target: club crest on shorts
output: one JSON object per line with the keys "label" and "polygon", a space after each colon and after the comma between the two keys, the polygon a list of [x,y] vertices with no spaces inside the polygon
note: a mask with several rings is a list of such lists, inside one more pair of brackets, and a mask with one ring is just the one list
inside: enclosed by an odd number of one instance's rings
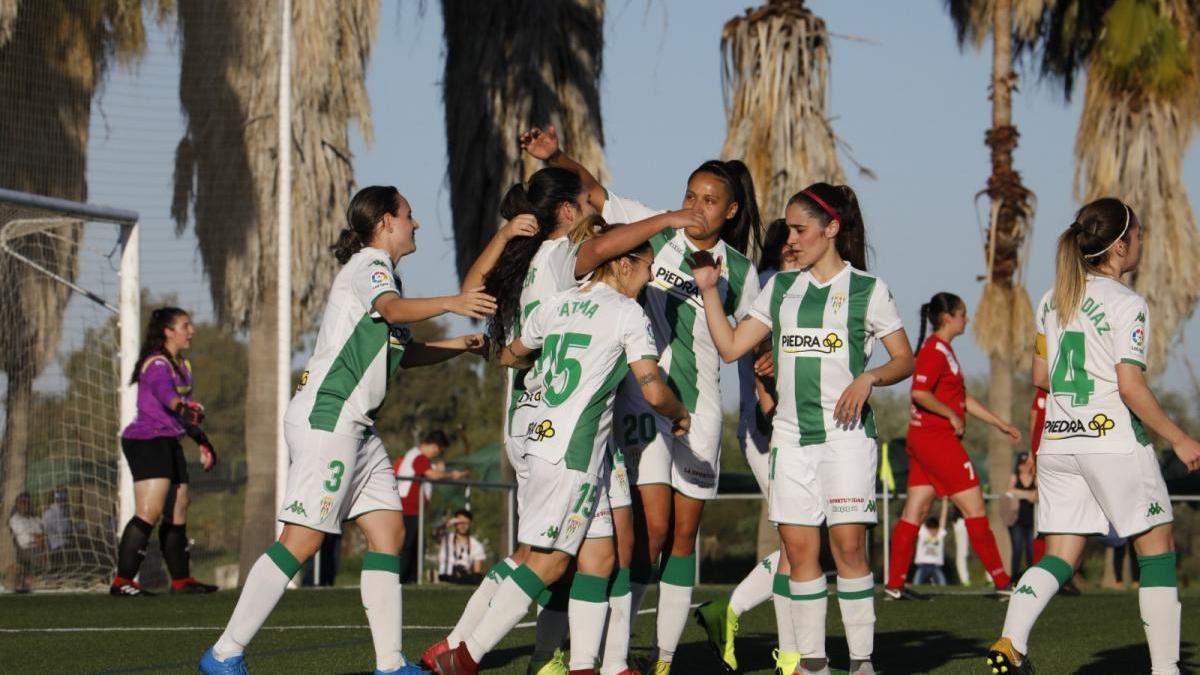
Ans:
{"label": "club crest on shorts", "polygon": [[319,520],[323,522],[326,518],[331,510],[334,499],[332,495],[327,495],[322,498],[319,513]]}
{"label": "club crest on shorts", "polygon": [[568,518],[564,537],[569,540],[584,522],[584,517],[579,514],[571,514]]}

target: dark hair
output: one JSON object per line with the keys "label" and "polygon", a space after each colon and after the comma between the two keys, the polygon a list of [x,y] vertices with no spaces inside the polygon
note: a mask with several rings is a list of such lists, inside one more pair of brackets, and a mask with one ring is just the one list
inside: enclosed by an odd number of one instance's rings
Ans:
{"label": "dark hair", "polygon": [[732,218],[726,220],[721,228],[720,237],[727,245],[744,254],[748,254],[751,240],[756,247],[760,245],[762,224],[758,208],[755,189],[750,172],[744,163],[737,159],[728,161],[710,160],[703,163],[689,175],[688,183],[699,173],[705,173],[715,176],[727,184],[732,196],[732,201],[738,204],[738,209]]}
{"label": "dark hair", "polygon": [[446,434],[440,430],[432,430],[427,432],[421,437],[420,444],[433,444],[443,448],[449,448],[450,442]]}
{"label": "dark hair", "polygon": [[928,517],[924,523],[926,527],[935,528],[938,526],[939,522],[937,518],[933,517]]}
{"label": "dark hair", "polygon": [[508,342],[508,332],[515,324],[520,312],[520,297],[531,261],[541,245],[558,226],[557,215],[559,206],[565,202],[573,204],[583,191],[582,181],[575,172],[555,167],[548,167],[533,173],[526,185],[514,184],[503,197],[500,207],[500,214],[506,221],[523,214],[532,214],[538,222],[539,231],[531,237],[515,237],[505,245],[498,264],[484,277],[485,292],[496,298],[497,310],[488,322],[488,334],[494,349],[502,349]]}
{"label": "dark hair", "polygon": [[1141,224],[1136,215],[1128,205],[1115,198],[1101,198],[1083,206],[1077,213],[1074,221],[1058,239],[1056,255],[1056,272],[1053,297],[1059,322],[1064,325],[1077,310],[1083,300],[1087,274],[1106,261],[1118,240],[1128,241],[1134,227]]}
{"label": "dark hair", "polygon": [[469,519],[473,520],[472,512],[464,508],[465,509],[458,509],[454,514],[455,518],[461,517],[465,517]]}
{"label": "dark hair", "polygon": [[1022,451],[1022,452],[1017,453],[1014,459],[1014,472],[1016,472],[1019,468],[1022,463],[1030,457],[1030,453]]}
{"label": "dark hair", "polygon": [[756,267],[759,272],[770,270],[777,271],[781,269],[783,249],[786,245],[789,233],[785,218],[779,218],[772,221],[766,229],[762,242],[759,259]]}
{"label": "dark hair", "polygon": [[867,271],[865,225],[855,192],[849,186],[843,185],[834,186],[820,181],[809,186],[789,199],[787,206],[799,205],[808,213],[819,220],[824,227],[836,218],[840,223],[840,228],[835,240],[836,249],[839,255],[857,269]]}
{"label": "dark hair", "polygon": [[948,292],[938,292],[929,301],[920,307],[920,322],[919,335],[916,346],[918,350],[924,344],[927,333],[926,328],[928,324],[935,331],[940,328],[943,315],[951,314],[966,306],[959,296]]}
{"label": "dark hair", "polygon": [[147,359],[156,354],[161,354],[167,357],[172,366],[178,372],[179,366],[175,359],[165,349],[165,330],[171,326],[178,317],[187,315],[186,311],[177,307],[167,306],[158,308],[152,311],[146,329],[139,354],[131,376],[130,384],[138,383],[142,367]]}
{"label": "dark hair", "polygon": [[401,196],[395,186],[368,186],[358,191],[351,200],[346,213],[346,227],[342,229],[335,244],[330,247],[339,263],[345,265],[354,254],[369,244],[378,222],[386,215],[398,215]]}

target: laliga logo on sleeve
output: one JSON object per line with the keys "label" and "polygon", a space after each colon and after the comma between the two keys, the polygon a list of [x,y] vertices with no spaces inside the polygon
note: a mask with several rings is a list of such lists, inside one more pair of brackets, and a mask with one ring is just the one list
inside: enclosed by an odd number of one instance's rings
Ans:
{"label": "laliga logo on sleeve", "polygon": [[1143,326],[1138,326],[1133,329],[1130,338],[1130,350],[1139,354],[1145,354],[1145,330]]}
{"label": "laliga logo on sleeve", "polygon": [[378,286],[391,284],[392,275],[382,270],[374,270],[371,274],[371,280],[372,284]]}

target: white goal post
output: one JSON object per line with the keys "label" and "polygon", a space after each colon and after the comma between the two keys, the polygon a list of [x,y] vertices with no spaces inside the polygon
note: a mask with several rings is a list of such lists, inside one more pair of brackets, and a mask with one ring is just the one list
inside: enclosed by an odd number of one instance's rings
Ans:
{"label": "white goal post", "polygon": [[[0,486],[4,509],[0,551],[19,549],[17,533],[9,518],[17,493],[30,493],[33,516],[44,518],[47,530],[39,558],[15,558],[26,569],[37,568],[38,588],[94,588],[107,584],[115,567],[115,548],[120,529],[134,513],[133,481],[120,448],[119,431],[133,419],[136,411],[136,387],[128,383],[140,347],[139,214],[133,212],[0,188],[0,322],[25,322],[26,330],[0,328],[0,345],[8,350],[7,359],[0,355],[0,376],[8,393],[0,403],[4,443],[0,453],[27,453],[22,457],[0,457],[1,471],[17,465],[25,475],[6,475]],[[13,566],[13,560],[0,560],[0,567]],[[9,409],[19,397],[21,410]]]}

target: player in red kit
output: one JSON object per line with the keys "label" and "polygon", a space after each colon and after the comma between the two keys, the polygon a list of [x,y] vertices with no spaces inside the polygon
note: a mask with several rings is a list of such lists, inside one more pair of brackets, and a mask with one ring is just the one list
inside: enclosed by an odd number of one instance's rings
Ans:
{"label": "player in red kit", "polygon": [[[921,329],[912,386],[912,418],[907,435],[907,452],[910,460],[906,505],[893,533],[890,555],[890,573],[885,588],[885,599],[911,600],[924,598],[904,587],[920,528],[935,498],[948,496],[963,514],[972,548],[991,576],[997,590],[1002,593],[1009,590],[1011,582],[1003,567],[994,536],[988,523],[982,491],[973,466],[960,440],[968,414],[990,424],[1016,441],[1020,440],[1020,432],[966,393],[964,378],[951,344],[952,340],[965,332],[968,320],[966,306],[958,296],[945,292],[937,294],[921,308]],[[933,327],[933,334],[925,339],[926,324]]]}

